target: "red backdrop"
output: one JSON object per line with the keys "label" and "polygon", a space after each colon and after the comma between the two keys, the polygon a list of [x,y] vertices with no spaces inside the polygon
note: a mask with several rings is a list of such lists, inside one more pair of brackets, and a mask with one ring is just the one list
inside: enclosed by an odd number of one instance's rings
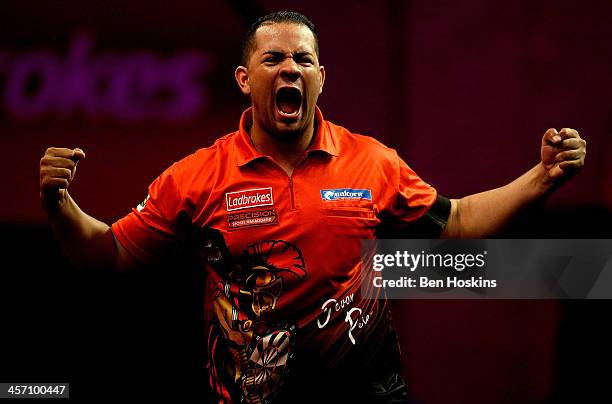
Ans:
{"label": "red backdrop", "polygon": [[[510,4],[480,0],[467,2],[439,1],[328,2],[253,1],[242,3],[227,1],[178,1],[169,6],[164,2],[109,0],[98,6],[71,0],[56,4],[25,0],[0,14],[0,129],[5,171],[0,220],[6,224],[44,223],[38,200],[38,161],[48,146],[81,147],[87,152],[71,191],[84,210],[105,221],[114,221],[143,199],[148,183],[172,162],[234,129],[245,104],[233,80],[240,38],[254,12],[293,8],[305,13],[317,24],[327,79],[320,105],[326,117],[357,132],[371,135],[394,147],[425,180],[449,197],[457,197],[504,184],[537,163],[541,136],[548,127],[575,127],[588,141],[589,154],[583,174],[551,198],[546,209],[562,208],[570,212],[612,209],[612,166],[605,154],[611,150],[612,72],[612,5],[606,2],[578,3],[567,1],[517,1]],[[485,302],[413,301],[394,302],[408,378],[417,398],[426,403],[540,402],[551,397],[556,373],[559,325],[562,312],[558,302]],[[207,63],[190,81],[204,99],[191,117],[176,120],[154,114],[139,118],[121,116],[121,109],[80,102],[72,109],[57,113],[67,87],[55,86],[40,115],[16,104],[9,91],[18,79],[17,66],[36,52],[45,52],[62,67],[63,75],[79,81],[69,69],[71,40],[84,32],[93,39],[88,61],[114,60],[116,71],[110,80],[127,80],[125,95],[145,105],[163,94],[152,95],[135,87],[143,86],[138,63],[145,63],[150,71],[156,62],[170,63],[186,50],[206,57]],[[45,83],[35,75],[22,82],[21,97],[32,100]],[[137,77],[117,79],[123,70],[133,68]],[[116,102],[132,103],[118,96]],[[139,55],[149,62],[135,61]]]}

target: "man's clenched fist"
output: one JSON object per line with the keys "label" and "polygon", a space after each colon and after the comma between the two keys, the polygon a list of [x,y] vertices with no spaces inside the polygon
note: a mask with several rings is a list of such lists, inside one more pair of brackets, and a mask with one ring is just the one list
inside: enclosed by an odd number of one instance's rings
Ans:
{"label": "man's clenched fist", "polygon": [[558,132],[552,128],[547,130],[542,139],[541,156],[541,161],[543,166],[550,181],[559,184],[567,180],[580,171],[584,164],[584,160],[586,155],[586,141],[580,137],[577,131],[573,129],[565,128]]}
{"label": "man's clenched fist", "polygon": [[78,161],[85,158],[85,153],[79,148],[72,149],[51,147],[47,149],[44,156],[40,159],[40,196],[43,207],[50,209],[58,207],[66,199],[66,190],[75,176]]}

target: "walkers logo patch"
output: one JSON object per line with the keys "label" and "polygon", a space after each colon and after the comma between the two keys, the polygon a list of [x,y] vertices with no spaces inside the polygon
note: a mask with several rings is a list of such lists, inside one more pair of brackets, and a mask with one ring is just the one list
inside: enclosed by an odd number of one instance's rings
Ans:
{"label": "walkers logo patch", "polygon": [[348,200],[365,200],[372,201],[371,190],[367,189],[357,189],[345,188],[343,189],[328,189],[320,190],[322,201]]}
{"label": "walkers logo patch", "polygon": [[237,210],[263,206],[269,206],[273,205],[273,196],[271,187],[259,188],[227,193],[225,194],[226,200],[226,209],[228,212]]}
{"label": "walkers logo patch", "polygon": [[229,230],[236,230],[241,228],[277,224],[278,222],[278,217],[277,212],[273,209],[264,209],[260,210],[236,213],[227,215],[228,226]]}

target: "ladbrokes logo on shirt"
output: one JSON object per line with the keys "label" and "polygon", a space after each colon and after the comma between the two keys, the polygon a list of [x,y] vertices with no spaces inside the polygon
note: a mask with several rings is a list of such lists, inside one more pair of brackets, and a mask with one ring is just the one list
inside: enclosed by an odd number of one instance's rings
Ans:
{"label": "ladbrokes logo on shirt", "polygon": [[262,206],[273,205],[273,198],[271,186],[266,188],[261,188],[245,190],[234,192],[226,193],[226,211],[232,211]]}
{"label": "ladbrokes logo on shirt", "polygon": [[342,189],[326,189],[320,190],[322,201],[346,200],[372,200],[371,190],[367,189],[357,189],[346,188]]}

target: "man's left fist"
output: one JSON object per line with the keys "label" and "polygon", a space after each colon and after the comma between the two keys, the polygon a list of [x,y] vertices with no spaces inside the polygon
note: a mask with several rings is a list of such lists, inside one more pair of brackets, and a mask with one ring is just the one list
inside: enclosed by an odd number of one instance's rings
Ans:
{"label": "man's left fist", "polygon": [[542,137],[541,156],[541,162],[550,180],[555,183],[562,183],[578,173],[583,166],[586,153],[586,142],[575,129],[565,128],[558,132],[553,128],[549,128]]}

